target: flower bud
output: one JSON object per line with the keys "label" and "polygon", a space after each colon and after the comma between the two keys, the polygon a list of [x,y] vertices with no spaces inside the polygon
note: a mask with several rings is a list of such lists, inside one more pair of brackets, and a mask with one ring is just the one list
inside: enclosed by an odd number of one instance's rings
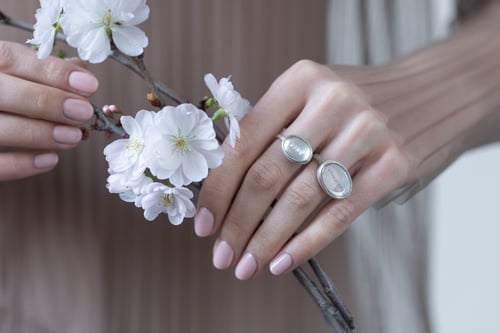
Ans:
{"label": "flower bud", "polygon": [[150,104],[155,107],[161,107],[161,101],[152,93],[148,93],[147,95],[147,99]]}

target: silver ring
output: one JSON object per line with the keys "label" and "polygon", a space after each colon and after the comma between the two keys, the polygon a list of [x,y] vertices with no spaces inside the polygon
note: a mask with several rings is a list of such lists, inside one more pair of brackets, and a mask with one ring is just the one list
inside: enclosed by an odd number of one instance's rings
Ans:
{"label": "silver ring", "polygon": [[286,135],[278,134],[277,136],[281,141],[281,148],[284,154],[289,161],[300,164],[306,164],[310,162],[313,156],[313,150],[311,145],[304,139],[299,136],[295,135]]}
{"label": "silver ring", "polygon": [[317,179],[321,187],[327,195],[335,199],[341,199],[346,198],[352,193],[352,178],[347,168],[340,163],[336,161],[329,160],[323,161],[319,155],[315,154],[315,159],[319,164],[317,171]]}

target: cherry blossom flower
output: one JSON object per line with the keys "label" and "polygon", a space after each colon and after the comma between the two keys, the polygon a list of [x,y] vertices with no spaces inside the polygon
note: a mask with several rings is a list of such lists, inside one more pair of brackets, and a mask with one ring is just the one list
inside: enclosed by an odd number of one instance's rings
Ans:
{"label": "cherry blossom flower", "polygon": [[134,178],[143,173],[147,167],[143,153],[145,142],[145,136],[149,128],[153,123],[155,113],[151,111],[142,110],[136,113],[135,118],[130,116],[121,116],[121,123],[124,130],[130,137],[116,140],[104,148],[104,153],[109,164],[109,173],[121,173],[129,171]]}
{"label": "cherry blossom flower", "polygon": [[211,92],[219,107],[219,109],[223,114],[226,126],[229,131],[229,137],[231,146],[234,148],[236,141],[236,139],[240,137],[239,121],[243,118],[250,109],[250,105],[249,101],[241,97],[241,95],[234,89],[233,85],[230,81],[230,77],[223,78],[217,81],[213,74],[210,73],[205,75],[204,79],[205,83]]}
{"label": "cherry blossom flower", "polygon": [[159,111],[155,118],[154,123],[150,128],[146,137],[144,152],[148,166],[152,174],[160,179],[168,179],[174,186],[181,186],[200,181],[208,176],[208,169],[218,167],[222,162],[224,153],[217,140],[215,131],[212,122],[206,113],[191,104],[182,104],[176,107],[168,106]]}
{"label": "cherry blossom flower", "polygon": [[128,0],[124,1],[114,0],[66,0],[64,7],[65,13],[61,19],[61,23],[68,43],[78,49],[79,57],[92,63],[101,63],[112,53],[112,42],[122,52],[130,56],[137,56],[143,53],[144,48],[148,45],[148,39],[144,32],[136,26],[146,20],[149,15],[149,8],[146,4],[146,0]]}
{"label": "cherry blossom flower", "polygon": [[134,202],[138,208],[142,207],[141,202],[143,195],[145,187],[154,182],[152,179],[142,174],[136,177],[132,177],[126,173],[116,173],[110,175],[107,180],[107,187],[110,193],[118,194],[123,201],[128,202]]}
{"label": "cherry blossom flower", "polygon": [[40,0],[41,7],[37,10],[35,15],[36,21],[34,28],[33,38],[26,42],[33,45],[38,48],[37,53],[38,58],[41,59],[48,57],[51,53],[54,45],[55,37],[60,27],[60,20],[62,12],[62,2],[59,0]]}
{"label": "cherry blossom flower", "polygon": [[141,205],[144,210],[144,216],[146,220],[151,221],[157,218],[160,213],[164,213],[168,215],[169,220],[172,224],[177,225],[181,224],[186,217],[189,218],[194,216],[196,210],[194,205],[191,200],[193,198],[193,194],[189,189],[181,187],[172,188],[160,183],[152,183],[145,187],[141,201]]}

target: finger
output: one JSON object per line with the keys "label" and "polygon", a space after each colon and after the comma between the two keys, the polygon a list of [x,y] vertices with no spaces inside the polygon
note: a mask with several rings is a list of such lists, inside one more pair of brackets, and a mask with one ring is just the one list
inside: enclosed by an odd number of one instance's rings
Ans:
{"label": "finger", "polygon": [[[255,232],[245,232],[238,228],[236,236],[224,233],[227,226],[235,223],[247,228],[254,221],[249,221],[248,216],[253,216],[258,208],[253,207],[247,212],[247,216],[234,220],[227,218],[221,233],[221,238],[228,240],[228,244],[233,244],[237,258],[239,249],[238,244],[245,244],[244,234],[252,236],[242,258],[236,268],[236,276],[240,279],[248,279],[259,272],[251,270],[264,267],[279,250],[319,206],[327,196],[323,191],[316,178],[317,163],[313,162],[293,180],[288,185],[267,217]],[[344,128],[320,153],[320,159],[326,160],[331,159],[339,161],[353,173],[353,166],[366,158],[380,146],[385,146],[388,141],[384,123],[375,112],[368,110],[357,114],[352,120],[344,124]],[[249,193],[250,197],[244,197],[241,202],[241,206],[247,201],[251,201],[252,193],[241,188],[244,195]],[[230,212],[229,216],[238,202],[239,194]]]}
{"label": "finger", "polygon": [[[268,215],[252,236],[239,260],[235,270],[235,276],[241,280],[247,280],[256,276],[278,252],[282,247],[300,227],[300,226],[316,208],[326,196],[319,186],[315,181],[315,164],[313,163],[306,167],[304,171],[300,173],[290,186],[281,194],[275,205],[270,211]],[[252,216],[252,211],[248,213]],[[236,242],[234,244],[240,244]]]}
{"label": "finger", "polygon": [[75,94],[66,92],[57,88],[46,86],[28,81],[12,76],[0,73],[0,109],[10,113],[24,116],[36,119],[41,119],[59,123],[72,124],[79,124],[91,119],[93,115],[93,107],[87,100]]}
{"label": "finger", "polygon": [[81,128],[57,124],[39,120],[20,117],[13,115],[4,113],[0,113],[0,147],[22,148],[50,150],[55,149],[67,149],[75,147],[82,139],[82,133]]}
{"label": "finger", "polygon": [[[233,262],[238,260],[243,250],[271,205],[277,196],[295,176],[298,173],[303,174],[301,165],[288,160],[282,150],[280,140],[276,140],[249,169],[224,219],[219,238],[226,249],[231,249],[231,251],[219,251],[217,246],[214,253],[214,266],[220,269],[228,268]],[[318,148],[329,135],[334,135],[332,128],[329,124],[332,117],[328,117],[325,121],[320,121],[314,112],[308,112],[309,107],[306,108],[284,133],[285,136],[292,133],[298,135],[310,144],[312,149]],[[284,193],[278,202],[289,200],[293,201],[302,199],[302,195],[293,190]],[[318,193],[319,197],[307,198],[308,204],[319,201],[324,196],[317,185],[315,190],[306,188],[305,191]],[[301,222],[300,215],[296,215],[289,225],[294,225]],[[329,131],[313,130],[318,128],[329,128]],[[304,214],[308,214],[315,208],[311,206]],[[227,256],[228,252],[234,260],[230,262]],[[282,211],[276,207],[271,211]],[[315,175],[311,174],[312,180]],[[269,241],[268,237],[264,238]]]}
{"label": "finger", "polygon": [[87,63],[81,59],[77,57],[72,57],[70,58],[66,58],[65,60],[70,62],[84,69],[87,69],[88,67],[88,63]]}
{"label": "finger", "polygon": [[[276,135],[293,120],[304,106],[307,92],[302,85],[308,86],[313,76],[310,64],[301,63],[292,67],[275,81],[255,106],[240,123],[241,135],[234,149],[227,144],[224,145],[225,155],[223,165],[211,171],[209,177],[205,180],[198,199],[198,212],[195,218],[195,232],[200,236],[207,236],[217,231],[221,224],[236,192],[249,168],[253,163],[270,145],[276,139]],[[294,78],[298,75],[304,79],[299,82]]]}
{"label": "finger", "polygon": [[0,154],[0,181],[4,181],[15,180],[25,178],[50,171],[58,164],[58,156],[53,152],[5,152]]}
{"label": "finger", "polygon": [[[276,197],[288,180],[291,174],[300,168],[298,164],[293,164],[284,157],[277,141],[266,152],[250,169],[224,220],[219,239],[220,241],[219,246],[215,247],[213,258],[214,266],[219,269],[226,269],[236,261],[240,256],[249,239],[255,230]],[[223,247],[221,251],[221,243]]]}
{"label": "finger", "polygon": [[269,268],[273,274],[278,275],[291,271],[314,256],[345,231],[354,220],[358,216],[380,198],[404,183],[411,166],[397,147],[392,147],[381,156],[370,162],[356,174],[353,180],[353,192],[347,199],[333,200],[323,207],[308,226],[289,241],[272,261]]}
{"label": "finger", "polygon": [[30,48],[20,44],[4,41],[0,41],[0,72],[4,73],[37,83],[54,87],[59,89],[76,93],[84,96],[88,96],[96,92],[98,87],[98,82],[95,76],[74,62],[68,61],[54,57],[49,57],[40,61],[36,56],[36,53]]}

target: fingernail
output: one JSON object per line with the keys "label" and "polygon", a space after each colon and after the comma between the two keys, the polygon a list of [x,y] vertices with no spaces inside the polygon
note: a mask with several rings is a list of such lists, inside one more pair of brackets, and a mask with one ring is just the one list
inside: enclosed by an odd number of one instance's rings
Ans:
{"label": "fingernail", "polygon": [[235,276],[240,280],[247,280],[253,277],[256,272],[258,268],[258,264],[255,258],[251,253],[246,253],[242,258],[238,264],[235,271]]}
{"label": "fingernail", "polygon": [[82,100],[74,99],[69,99],[64,102],[63,107],[63,111],[64,115],[70,119],[77,121],[83,122],[87,121],[91,119],[93,115],[93,109],[91,105],[87,102]]}
{"label": "fingernail", "polygon": [[216,246],[213,257],[213,265],[218,269],[225,269],[229,268],[233,260],[234,256],[234,252],[230,245],[225,241],[220,241]]}
{"label": "fingernail", "polygon": [[280,254],[277,258],[272,261],[270,265],[270,270],[273,275],[280,275],[286,272],[293,264],[293,259],[290,254],[289,254],[285,252],[285,253]]}
{"label": "fingernail", "polygon": [[82,133],[81,129],[75,127],[63,126],[55,126],[53,130],[53,137],[54,141],[55,141],[62,144],[76,144],[80,142],[82,138]]}
{"label": "fingernail", "polygon": [[71,88],[80,92],[87,94],[91,94],[97,91],[98,85],[98,80],[92,75],[88,73],[79,71],[75,71],[70,74],[68,78],[68,82]]}
{"label": "fingernail", "polygon": [[207,209],[205,208],[201,208],[196,215],[194,220],[194,224],[195,234],[200,237],[205,237],[210,235],[212,231],[214,224],[214,217],[212,213]]}
{"label": "fingernail", "polygon": [[33,161],[35,168],[40,169],[48,169],[54,167],[58,162],[58,158],[57,154],[50,152],[52,153],[42,153],[35,156]]}

